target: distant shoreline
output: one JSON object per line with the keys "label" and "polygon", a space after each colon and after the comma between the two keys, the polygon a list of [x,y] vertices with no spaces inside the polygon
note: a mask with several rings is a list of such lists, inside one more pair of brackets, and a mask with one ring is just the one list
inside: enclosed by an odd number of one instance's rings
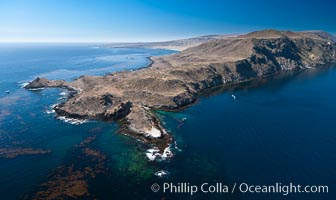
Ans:
{"label": "distant shoreline", "polygon": [[211,41],[175,54],[157,57],[147,57],[149,63],[140,69],[124,72],[117,72],[104,76],[82,76],[71,82],[52,80],[38,78],[28,84],[25,89],[53,87],[70,88],[79,92],[62,104],[55,107],[56,115],[74,118],[110,120],[121,122],[123,132],[157,148],[161,156],[165,155],[169,150],[172,138],[152,110],[162,110],[171,111],[183,109],[194,104],[202,93],[210,89],[225,85],[230,85],[249,81],[258,78],[268,77],[283,71],[298,71],[336,62],[336,44],[327,33],[321,33],[283,32],[275,30],[266,30],[243,35],[238,37]]}

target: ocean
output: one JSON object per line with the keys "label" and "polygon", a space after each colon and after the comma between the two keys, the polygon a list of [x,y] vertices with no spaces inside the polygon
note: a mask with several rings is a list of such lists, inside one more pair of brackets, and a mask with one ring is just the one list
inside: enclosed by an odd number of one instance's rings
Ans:
{"label": "ocean", "polygon": [[[266,80],[257,80],[230,87],[214,89],[203,94],[194,105],[180,112],[170,112],[156,111],[164,125],[174,137],[176,144],[175,155],[171,160],[159,162],[149,161],[145,154],[147,146],[119,132],[117,123],[112,122],[92,121],[78,125],[69,123],[56,119],[50,108],[54,104],[64,101],[68,91],[61,89],[48,89],[36,91],[26,91],[22,85],[38,76],[54,79],[72,80],[82,75],[101,75],[117,71],[132,70],[149,65],[147,57],[174,53],[174,51],[133,48],[108,48],[91,45],[59,44],[0,44],[0,199],[28,199],[58,195],[57,184],[67,189],[67,199],[78,197],[82,199],[234,199],[335,199],[336,137],[335,119],[336,113],[336,70],[335,66],[329,66],[314,70],[306,70],[302,72],[283,73]],[[291,193],[287,195],[283,193],[219,192],[210,193],[198,192],[192,195],[186,191],[175,194],[163,190],[164,183],[197,185],[222,183],[232,189],[234,184],[263,185],[288,184],[313,185],[328,185],[328,193]],[[162,169],[169,174],[162,178],[154,174]],[[151,187],[155,182],[162,188],[157,192],[152,192]]]}

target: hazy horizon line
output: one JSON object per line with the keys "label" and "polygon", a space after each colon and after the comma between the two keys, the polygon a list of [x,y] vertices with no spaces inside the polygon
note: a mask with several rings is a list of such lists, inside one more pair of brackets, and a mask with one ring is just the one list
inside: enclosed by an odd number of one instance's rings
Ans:
{"label": "hazy horizon line", "polygon": [[[150,40],[134,40],[124,41],[126,40],[120,41],[109,41],[107,40],[105,41],[97,39],[97,41],[91,40],[83,40],[79,41],[63,40],[65,41],[59,40],[0,40],[0,44],[100,44],[127,43],[146,43],[165,42],[174,41],[178,40],[189,39],[207,36],[221,35],[222,36],[238,35],[245,34],[256,31],[260,30],[253,30],[255,31],[251,31],[236,33],[218,33],[210,34],[194,35],[183,37],[179,37],[166,39]],[[324,31],[322,30],[303,30],[301,31],[292,31],[294,32],[301,32],[320,31]],[[326,32],[331,34],[335,36],[336,38],[336,33],[333,33],[325,31]],[[270,29],[261,29],[260,31],[263,30],[272,30]],[[281,31],[290,31],[292,30],[278,30]],[[278,29],[273,29],[276,30]]]}

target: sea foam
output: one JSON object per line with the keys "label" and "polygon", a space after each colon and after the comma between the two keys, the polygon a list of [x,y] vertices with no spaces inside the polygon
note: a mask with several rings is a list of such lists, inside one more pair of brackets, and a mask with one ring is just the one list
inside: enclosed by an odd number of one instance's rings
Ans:
{"label": "sea foam", "polygon": [[161,161],[167,160],[172,157],[173,157],[173,154],[170,148],[170,144],[168,147],[164,149],[163,153],[161,154],[158,148],[156,147],[147,150],[146,153],[147,158],[151,161],[156,161],[154,160]]}
{"label": "sea foam", "polygon": [[64,116],[58,116],[57,119],[62,121],[68,123],[75,125],[79,125],[85,123],[89,122],[88,121],[87,119],[80,119],[68,118]]}

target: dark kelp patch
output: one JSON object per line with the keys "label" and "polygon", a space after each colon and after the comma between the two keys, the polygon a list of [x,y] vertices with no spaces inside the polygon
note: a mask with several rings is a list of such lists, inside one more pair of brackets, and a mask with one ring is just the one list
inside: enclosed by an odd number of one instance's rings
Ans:
{"label": "dark kelp patch", "polygon": [[74,146],[71,152],[69,157],[65,160],[64,164],[58,167],[50,173],[47,180],[39,186],[39,189],[31,194],[26,195],[21,199],[32,199],[36,200],[47,199],[93,199],[97,197],[90,193],[90,186],[89,182],[94,179],[99,175],[108,174],[108,169],[106,166],[106,162],[107,158],[105,154],[98,150],[91,147],[90,145],[96,138],[95,134],[87,138],[79,144]]}

